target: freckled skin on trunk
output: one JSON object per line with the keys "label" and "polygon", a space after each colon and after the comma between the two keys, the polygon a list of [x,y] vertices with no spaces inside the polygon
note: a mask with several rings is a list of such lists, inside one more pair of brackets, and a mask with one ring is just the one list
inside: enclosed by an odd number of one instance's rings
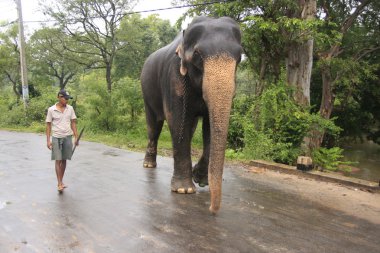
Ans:
{"label": "freckled skin on trunk", "polygon": [[203,87],[203,97],[208,107],[209,113],[211,138],[210,147],[210,154],[208,172],[208,176],[211,198],[210,212],[214,214],[219,210],[221,202],[222,176],[223,172],[224,160],[230,112],[235,89],[235,78],[236,60],[226,55],[221,55],[216,57],[211,57],[205,60],[204,68]]}

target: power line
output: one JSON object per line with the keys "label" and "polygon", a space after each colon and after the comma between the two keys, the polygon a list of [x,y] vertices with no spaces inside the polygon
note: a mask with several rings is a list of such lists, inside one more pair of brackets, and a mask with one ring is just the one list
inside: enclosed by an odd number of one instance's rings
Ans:
{"label": "power line", "polygon": [[151,12],[167,10],[175,9],[188,8],[193,7],[204,6],[214,4],[218,4],[223,3],[234,2],[238,0],[225,0],[223,1],[216,1],[204,3],[187,5],[177,6],[170,7],[164,8],[154,9],[150,10],[146,10],[130,12],[123,14],[124,15],[128,15],[140,13]]}
{"label": "power line", "polygon": [[[203,6],[216,4],[227,3],[235,2],[238,0],[226,0],[222,1],[216,1],[203,3],[197,4],[193,4],[187,5],[177,6],[162,8],[146,10],[134,11],[121,14],[118,14],[123,16],[135,14],[152,12],[156,12],[168,10],[177,9],[187,8]],[[36,20],[26,21],[24,19],[24,23],[43,23],[56,22],[56,20],[40,20],[34,21]],[[15,20],[2,25],[0,25],[0,27],[4,27],[12,24],[18,21],[16,20]],[[97,17],[90,17],[93,18],[99,18]]]}

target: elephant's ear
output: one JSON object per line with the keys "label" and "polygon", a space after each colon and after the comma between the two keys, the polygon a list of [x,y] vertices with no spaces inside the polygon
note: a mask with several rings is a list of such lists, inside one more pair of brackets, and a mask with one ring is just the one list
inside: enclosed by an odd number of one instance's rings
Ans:
{"label": "elephant's ear", "polygon": [[176,52],[176,54],[181,58],[181,62],[180,71],[181,75],[185,76],[187,73],[187,68],[185,67],[184,60],[184,54],[183,45],[181,44],[177,47]]}

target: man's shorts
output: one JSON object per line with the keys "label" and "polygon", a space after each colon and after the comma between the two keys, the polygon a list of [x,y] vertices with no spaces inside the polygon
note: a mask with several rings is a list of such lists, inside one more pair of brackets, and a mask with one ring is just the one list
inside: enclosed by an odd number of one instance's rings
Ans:
{"label": "man's shorts", "polygon": [[73,143],[72,142],[72,136],[66,136],[68,137],[60,138],[52,137],[52,151],[51,160],[71,160],[72,154]]}

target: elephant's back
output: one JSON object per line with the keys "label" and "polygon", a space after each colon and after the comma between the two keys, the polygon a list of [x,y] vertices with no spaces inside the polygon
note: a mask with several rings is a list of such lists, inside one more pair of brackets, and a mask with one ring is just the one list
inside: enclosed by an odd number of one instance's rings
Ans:
{"label": "elephant's back", "polygon": [[173,58],[177,57],[175,53],[176,53],[176,49],[180,41],[181,37],[179,34],[171,43],[157,50],[150,55],[145,62],[145,63],[143,67],[143,72],[148,72],[156,70],[165,70],[165,66],[168,66],[171,61],[173,61]]}
{"label": "elephant's back", "polygon": [[141,75],[141,79],[142,83],[150,84],[153,80],[153,82],[158,82],[159,78],[169,72],[170,63],[177,57],[175,53],[176,49],[181,37],[178,35],[171,43],[159,49],[151,54],[146,60],[143,66]]}
{"label": "elephant's back", "polygon": [[163,115],[163,102],[168,94],[166,94],[169,89],[166,87],[170,85],[170,76],[172,72],[171,69],[178,65],[179,59],[175,52],[178,44],[179,44],[181,37],[177,36],[172,42],[164,47],[159,49],[150,55],[146,60],[143,66],[140,79],[141,83],[144,100],[147,106],[151,107],[151,109],[155,111],[156,115]]}

